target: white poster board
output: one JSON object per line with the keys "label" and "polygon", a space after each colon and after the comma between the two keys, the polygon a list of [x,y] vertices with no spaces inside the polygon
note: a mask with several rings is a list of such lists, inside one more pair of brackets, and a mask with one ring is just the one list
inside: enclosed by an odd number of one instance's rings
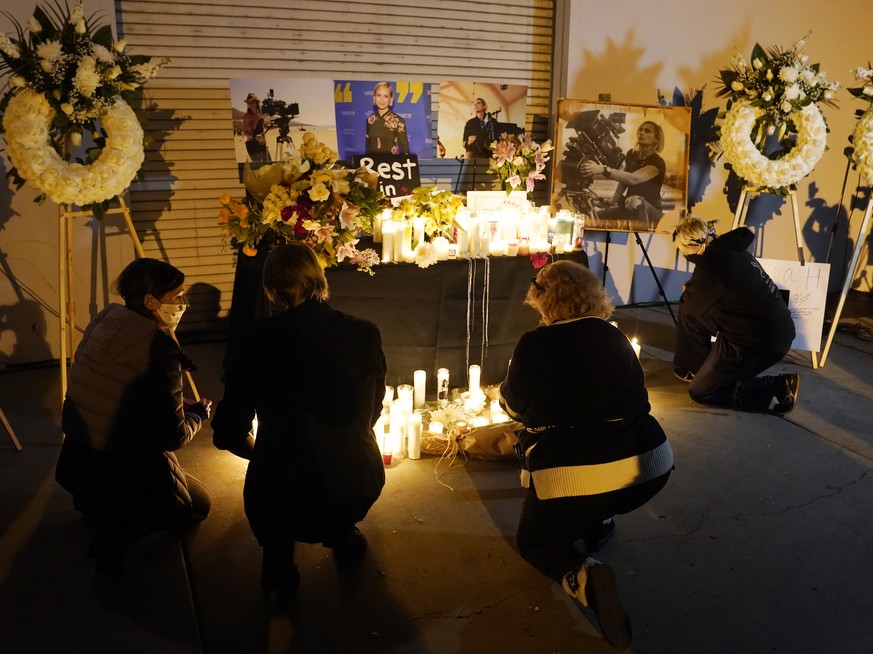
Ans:
{"label": "white poster board", "polygon": [[807,263],[803,265],[798,261],[788,261],[760,258],[758,262],[780,289],[788,292],[788,304],[796,329],[796,336],[792,344],[792,349],[820,352],[821,348],[823,323],[824,319],[830,263]]}

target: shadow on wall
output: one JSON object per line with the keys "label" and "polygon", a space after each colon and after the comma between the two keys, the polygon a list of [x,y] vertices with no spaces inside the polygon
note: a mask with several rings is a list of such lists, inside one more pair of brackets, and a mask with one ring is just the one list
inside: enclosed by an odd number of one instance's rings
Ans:
{"label": "shadow on wall", "polygon": [[143,125],[146,135],[145,160],[139,174],[139,179],[132,183],[130,189],[131,204],[135,217],[135,227],[143,243],[151,234],[160,252],[159,258],[166,261],[170,259],[161,239],[157,222],[162,214],[170,209],[173,193],[172,186],[176,179],[171,172],[173,164],[165,159],[160,148],[172,132],[179,130],[186,120],[190,120],[190,116],[178,116],[174,110],[160,108],[157,103],[147,104],[141,91],[133,105]]}

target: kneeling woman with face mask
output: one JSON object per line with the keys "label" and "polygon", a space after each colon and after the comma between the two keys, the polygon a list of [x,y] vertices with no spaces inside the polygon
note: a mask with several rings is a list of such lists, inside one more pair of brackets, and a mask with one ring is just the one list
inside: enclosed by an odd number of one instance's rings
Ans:
{"label": "kneeling woman with face mask", "polygon": [[120,576],[122,556],[129,546],[152,531],[183,530],[206,517],[212,504],[206,486],[183,471],[173,452],[190,442],[210,413],[211,402],[206,399],[195,401],[183,398],[183,373],[193,367],[175,338],[174,330],[185,311],[183,272],[162,261],[144,258],[129,263],[117,280],[117,289],[125,304],[111,304],[95,316],[88,326],[73,359],[62,415],[62,427],[65,436],[56,469],[56,480],[73,495],[74,507],[101,525],[86,554],[97,558],[97,571],[112,576]]}

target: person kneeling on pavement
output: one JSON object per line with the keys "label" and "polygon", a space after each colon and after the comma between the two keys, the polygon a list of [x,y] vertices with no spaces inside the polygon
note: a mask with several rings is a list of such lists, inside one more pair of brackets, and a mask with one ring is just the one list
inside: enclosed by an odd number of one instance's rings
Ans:
{"label": "person kneeling on pavement", "polygon": [[745,226],[716,237],[714,223],[692,215],[683,220],[672,234],[678,249],[695,267],[691,277],[685,285],[680,301],[674,355],[674,373],[682,381],[690,382],[689,395],[698,403],[780,415],[790,412],[795,407],[800,383],[799,374],[758,375],[784,358],[795,337],[795,328],[789,309],[778,288],[748,249],[755,235]]}
{"label": "person kneeling on pavement", "polygon": [[[541,326],[522,335],[512,355],[506,378],[500,387],[500,402],[510,416],[524,425],[516,449],[522,462],[522,484],[528,488],[517,530],[517,544],[524,559],[563,587],[566,593],[594,611],[606,639],[619,649],[631,644],[631,623],[618,597],[613,569],[590,556],[611,537],[616,527],[612,516],[633,511],[652,499],[665,485],[673,468],[673,454],[662,427],[650,413],[644,371],[626,335],[608,321],[613,309],[598,278],[584,266],[570,261],[559,261],[540,269],[524,301],[540,312]],[[575,546],[580,540],[585,543],[585,552]]]}

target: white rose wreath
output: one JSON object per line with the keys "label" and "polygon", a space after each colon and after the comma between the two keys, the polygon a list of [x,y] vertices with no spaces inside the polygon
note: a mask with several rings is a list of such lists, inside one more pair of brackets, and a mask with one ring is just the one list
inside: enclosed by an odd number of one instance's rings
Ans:
{"label": "white rose wreath", "polygon": [[814,103],[790,114],[790,119],[797,131],[796,143],[786,156],[776,160],[771,160],[761,153],[751,139],[751,133],[758,118],[765,112],[747,102],[736,102],[726,114],[721,132],[721,143],[724,154],[738,176],[751,185],[766,188],[781,188],[794,185],[810,173],[821,158],[826,146],[827,127],[820,111]]}
{"label": "white rose wreath", "polygon": [[56,203],[84,206],[105,201],[123,193],[135,176],[144,159],[143,131],[133,110],[119,98],[99,118],[107,135],[105,146],[96,161],[89,165],[66,162],[53,147],[49,131],[54,115],[54,110],[44,96],[24,87],[11,98],[3,118],[3,126],[6,133],[7,155],[22,177]]}
{"label": "white rose wreath", "polygon": [[853,133],[852,144],[854,148],[853,158],[857,168],[862,178],[867,185],[873,185],[873,109],[868,109],[859,120]]}

